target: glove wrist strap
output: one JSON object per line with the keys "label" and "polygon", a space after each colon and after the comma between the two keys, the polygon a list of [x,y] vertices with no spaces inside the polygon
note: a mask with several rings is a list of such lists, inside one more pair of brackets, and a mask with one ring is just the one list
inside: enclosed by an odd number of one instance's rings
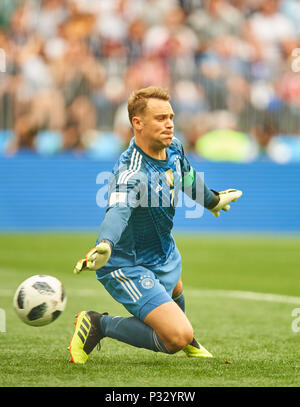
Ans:
{"label": "glove wrist strap", "polygon": [[212,194],[212,196],[213,196],[211,201],[208,206],[205,207],[208,209],[212,209],[217,206],[220,201],[219,194],[217,191],[211,190]]}

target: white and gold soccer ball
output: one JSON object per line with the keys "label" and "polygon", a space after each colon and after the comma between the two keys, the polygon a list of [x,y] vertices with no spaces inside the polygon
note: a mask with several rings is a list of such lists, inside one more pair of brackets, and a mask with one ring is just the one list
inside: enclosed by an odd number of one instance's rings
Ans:
{"label": "white and gold soccer ball", "polygon": [[17,314],[22,321],[27,324],[33,326],[41,326],[49,324],[55,320],[62,312],[65,308],[67,299],[62,283],[55,277],[47,275],[34,275],[22,282],[15,292],[13,303]]}

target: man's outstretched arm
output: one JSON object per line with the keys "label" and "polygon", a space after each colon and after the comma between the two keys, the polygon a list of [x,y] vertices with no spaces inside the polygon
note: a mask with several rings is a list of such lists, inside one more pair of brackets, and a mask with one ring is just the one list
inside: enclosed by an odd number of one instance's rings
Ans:
{"label": "man's outstretched arm", "polygon": [[98,270],[104,266],[110,258],[113,247],[120,239],[122,234],[128,223],[131,214],[132,208],[128,207],[120,207],[116,206],[111,208],[107,211],[104,219],[100,227],[99,235],[99,239],[101,239],[97,245],[88,252],[85,258],[78,260],[74,269],[74,274],[78,274],[84,270]]}
{"label": "man's outstretched arm", "polygon": [[190,171],[183,176],[182,184],[184,193],[199,204],[203,206],[207,209],[211,211],[215,217],[220,217],[220,210],[228,211],[230,208],[229,202],[234,202],[242,196],[242,191],[234,189],[229,189],[219,192],[209,189],[204,182],[200,174],[190,167]]}

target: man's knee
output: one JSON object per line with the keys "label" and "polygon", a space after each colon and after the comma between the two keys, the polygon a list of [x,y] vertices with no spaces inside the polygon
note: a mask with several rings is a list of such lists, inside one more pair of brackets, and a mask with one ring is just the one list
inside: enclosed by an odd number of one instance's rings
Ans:
{"label": "man's knee", "polygon": [[181,350],[185,347],[192,342],[194,335],[192,327],[188,327],[184,329],[179,329],[173,332],[165,338],[164,339],[165,346],[166,346],[170,353],[175,353]]}
{"label": "man's knee", "polygon": [[183,311],[172,300],[159,306],[151,311],[144,320],[145,323],[151,326],[159,337],[163,342],[170,353],[174,353],[182,349],[192,342],[194,334],[193,333],[193,329],[189,321]]}

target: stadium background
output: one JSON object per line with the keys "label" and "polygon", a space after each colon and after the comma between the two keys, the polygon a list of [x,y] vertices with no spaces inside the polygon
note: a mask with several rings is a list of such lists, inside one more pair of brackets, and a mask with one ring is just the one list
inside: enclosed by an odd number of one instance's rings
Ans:
{"label": "stadium background", "polygon": [[208,185],[219,190],[232,186],[243,189],[244,196],[229,217],[223,217],[217,222],[207,214],[197,221],[184,218],[183,208],[178,210],[175,224],[177,229],[200,231],[233,231],[300,232],[300,219],[296,215],[299,209],[300,139],[300,77],[298,59],[300,31],[300,5],[298,1],[226,0],[122,0],[102,1],[69,0],[19,1],[1,1],[0,40],[1,55],[0,90],[0,230],[97,229],[105,210],[96,205],[97,175],[102,171],[110,171],[116,158],[127,146],[131,133],[126,111],[126,99],[133,89],[151,85],[169,87],[175,114],[176,137],[180,138],[195,168],[203,172]]}

